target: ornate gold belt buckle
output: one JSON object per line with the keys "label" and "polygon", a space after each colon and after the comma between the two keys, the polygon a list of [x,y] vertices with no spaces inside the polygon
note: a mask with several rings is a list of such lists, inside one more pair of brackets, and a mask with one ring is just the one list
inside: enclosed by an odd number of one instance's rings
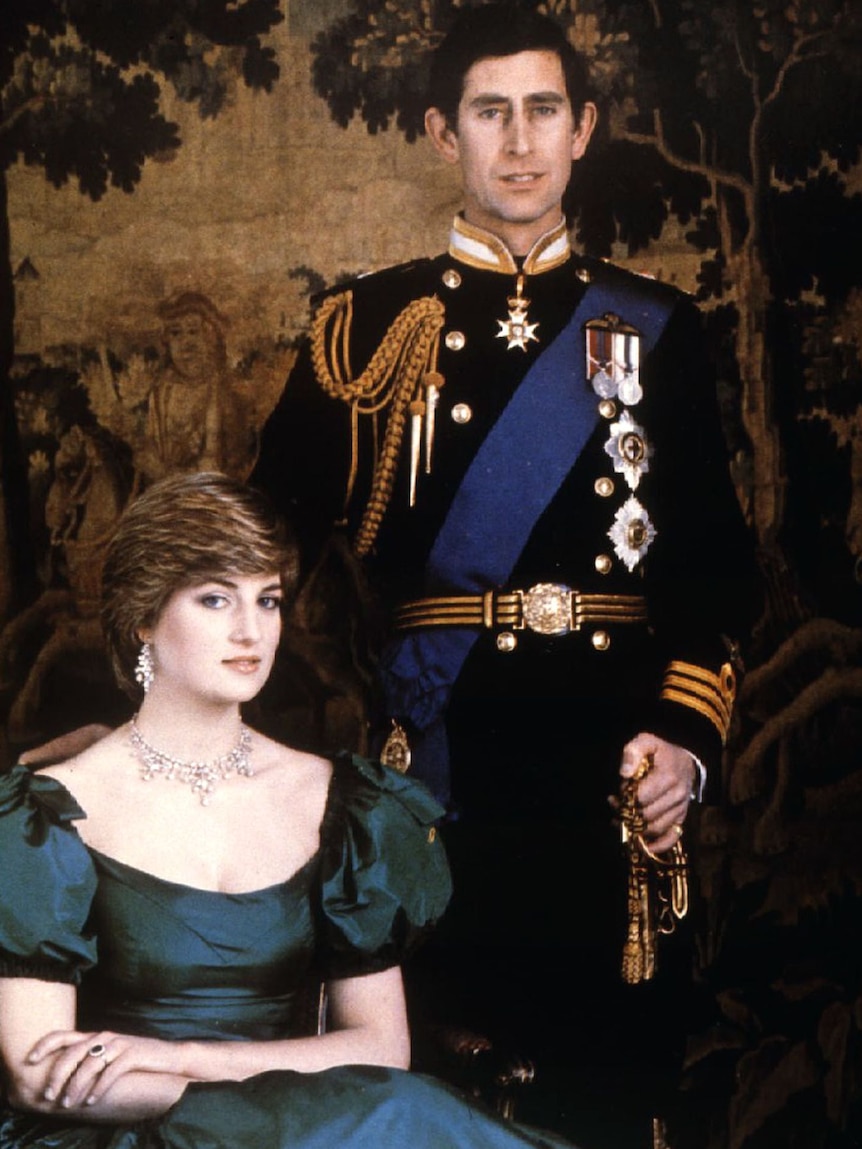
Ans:
{"label": "ornate gold belt buckle", "polygon": [[523,625],[540,634],[547,635],[563,635],[574,629],[573,616],[573,592],[570,588],[559,584],[539,583],[522,593],[522,607]]}

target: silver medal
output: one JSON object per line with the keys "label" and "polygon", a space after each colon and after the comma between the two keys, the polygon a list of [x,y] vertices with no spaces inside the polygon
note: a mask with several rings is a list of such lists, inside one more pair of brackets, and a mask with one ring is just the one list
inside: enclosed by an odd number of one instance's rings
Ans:
{"label": "silver medal", "polygon": [[586,342],[586,364],[587,374],[594,391],[603,399],[619,398],[624,405],[631,406],[639,402],[643,394],[639,381],[640,336],[637,329],[626,323],[617,315],[608,312],[600,318],[590,320],[585,324]]}
{"label": "silver medal", "polygon": [[615,379],[617,379],[619,400],[626,406],[636,405],[644,395],[639,382],[639,363],[640,337],[633,329],[625,325],[622,330],[615,332],[613,336]]}
{"label": "silver medal", "polygon": [[623,377],[618,387],[618,396],[621,402],[627,406],[633,406],[637,404],[643,396],[643,391],[640,385],[637,373],[632,373]]}

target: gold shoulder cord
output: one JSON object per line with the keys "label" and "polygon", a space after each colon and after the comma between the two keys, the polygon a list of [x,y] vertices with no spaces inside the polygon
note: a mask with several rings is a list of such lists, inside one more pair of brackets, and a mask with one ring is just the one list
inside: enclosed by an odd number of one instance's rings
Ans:
{"label": "gold shoulder cord", "polygon": [[382,444],[376,455],[371,494],[354,542],[354,550],[360,558],[370,551],[391,498],[402,440],[411,403],[421,397],[424,376],[436,368],[439,335],[444,323],[445,313],[443,305],[437,297],[421,297],[410,302],[392,322],[365,369],[358,378],[351,377],[350,356],[350,335],[353,318],[353,292],[348,290],[325,299],[315,315],[310,328],[312,363],[318,383],[327,394],[349,404],[351,408],[351,463],[344,507],[351,498],[358,468],[359,415],[374,416],[385,407],[389,408]]}
{"label": "gold shoulder cord", "polygon": [[678,921],[684,918],[688,910],[687,860],[680,836],[665,856],[659,856],[650,851],[643,839],[645,821],[637,797],[638,784],[653,767],[653,757],[648,755],[643,758],[633,776],[623,783],[620,815],[622,841],[626,850],[628,866],[627,875],[627,936],[624,944],[621,973],[625,983],[634,984],[653,978],[656,968],[658,934],[672,934]]}

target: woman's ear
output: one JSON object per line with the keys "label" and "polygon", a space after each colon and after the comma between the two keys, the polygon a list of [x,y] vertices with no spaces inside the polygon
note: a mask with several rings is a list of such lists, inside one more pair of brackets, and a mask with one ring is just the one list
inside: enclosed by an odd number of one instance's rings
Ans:
{"label": "woman's ear", "polygon": [[435,149],[444,160],[451,164],[457,164],[460,158],[457,133],[450,125],[444,113],[439,108],[433,107],[427,110],[424,121],[426,132]]}

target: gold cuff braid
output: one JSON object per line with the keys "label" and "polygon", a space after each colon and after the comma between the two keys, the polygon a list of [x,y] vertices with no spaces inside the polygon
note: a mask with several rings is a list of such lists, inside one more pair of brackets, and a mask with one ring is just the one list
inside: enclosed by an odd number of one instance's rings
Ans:
{"label": "gold cuff braid", "polygon": [[697,665],[681,661],[671,661],[665,673],[661,694],[661,698],[681,704],[703,715],[715,726],[724,745],[727,739],[736,692],[736,680],[734,670],[730,663],[724,663],[718,674]]}
{"label": "gold cuff braid", "polygon": [[310,330],[312,366],[318,382],[325,393],[351,405],[351,466],[345,498],[345,507],[351,498],[358,468],[358,419],[360,415],[375,416],[386,407],[388,412],[381,448],[376,453],[371,493],[354,542],[354,551],[361,557],[370,551],[391,498],[410,402],[422,394],[422,381],[427,372],[436,370],[439,336],[444,323],[446,309],[436,296],[422,297],[412,301],[398,314],[387,330],[364,371],[356,378],[352,377],[350,362],[350,338],[353,319],[353,293],[349,290],[326,298],[315,313]]}

